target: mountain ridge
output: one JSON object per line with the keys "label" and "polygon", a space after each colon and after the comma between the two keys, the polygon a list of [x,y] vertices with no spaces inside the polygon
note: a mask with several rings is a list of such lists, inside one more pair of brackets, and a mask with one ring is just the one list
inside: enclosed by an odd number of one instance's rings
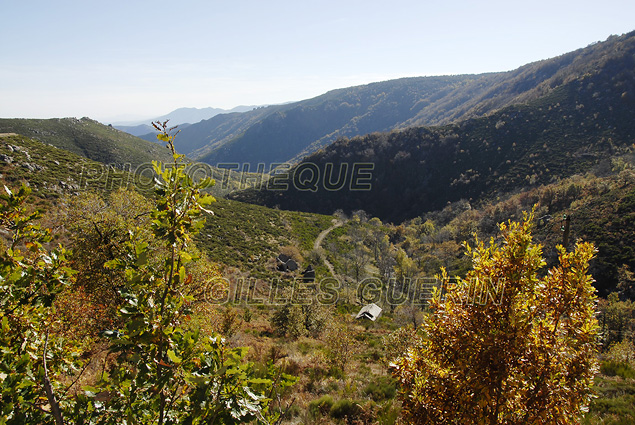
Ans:
{"label": "mountain ridge", "polygon": [[[361,209],[383,220],[399,222],[442,207],[448,202],[472,198],[495,197],[500,193],[511,193],[604,166],[614,154],[632,149],[635,132],[635,124],[632,119],[635,114],[635,37],[625,38],[621,56],[608,57],[597,63],[596,71],[582,74],[551,90],[545,95],[524,103],[509,106],[487,115],[441,126],[418,127],[340,139],[307,157],[288,173],[287,182],[294,182],[287,190],[250,190],[233,194],[234,198],[269,206],[328,214],[338,209],[349,211]],[[351,168],[355,164],[373,164],[370,190],[354,191],[352,185]],[[298,186],[310,171],[316,173],[321,179],[315,189]],[[338,170],[348,170],[347,179],[339,190],[330,190],[325,182],[339,182]]]}
{"label": "mountain ridge", "polygon": [[342,137],[350,137],[377,132],[383,132],[425,125],[444,125],[475,117],[485,116],[507,106],[528,102],[539,98],[586,73],[590,73],[612,58],[620,57],[624,49],[632,49],[635,31],[621,36],[611,36],[607,40],[552,58],[527,64],[512,71],[470,75],[404,78],[333,90],[311,99],[289,104],[272,106],[235,115],[221,115],[190,126],[179,134],[180,150],[194,159],[211,164],[226,163],[247,163],[253,170],[261,163],[295,162]]}
{"label": "mountain ridge", "polygon": [[138,137],[156,133],[150,123],[158,121],[164,121],[169,120],[171,125],[179,125],[182,129],[190,125],[213,117],[220,114],[247,112],[258,107],[254,106],[240,105],[230,109],[226,109],[210,107],[203,108],[187,107],[179,108],[167,114],[154,118],[143,120],[136,120],[121,122],[114,122],[110,124],[116,128]]}
{"label": "mountain ridge", "polygon": [[127,166],[136,167],[142,164],[157,160],[168,162],[172,159],[168,150],[158,144],[149,142],[86,117],[80,119],[74,118],[32,119],[0,119],[0,133],[17,133],[32,139],[55,146],[104,164],[111,164],[119,168],[123,168]]}

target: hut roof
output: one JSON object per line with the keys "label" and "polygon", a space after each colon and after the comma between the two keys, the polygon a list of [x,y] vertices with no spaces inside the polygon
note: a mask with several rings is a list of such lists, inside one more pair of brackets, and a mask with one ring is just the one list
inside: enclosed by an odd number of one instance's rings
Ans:
{"label": "hut roof", "polygon": [[375,321],[381,314],[382,310],[380,307],[373,303],[363,306],[357,315],[356,319],[366,318],[372,320],[370,321]]}

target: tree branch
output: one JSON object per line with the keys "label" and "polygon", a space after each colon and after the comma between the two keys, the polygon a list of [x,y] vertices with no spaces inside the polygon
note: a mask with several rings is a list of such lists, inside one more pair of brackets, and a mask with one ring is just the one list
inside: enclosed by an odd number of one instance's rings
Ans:
{"label": "tree branch", "polygon": [[49,334],[48,329],[47,331],[43,354],[43,365],[44,371],[43,384],[47,397],[49,403],[51,407],[51,413],[55,419],[57,425],[64,425],[62,414],[58,403],[53,392],[52,386],[48,376],[48,372],[46,360],[46,356]]}

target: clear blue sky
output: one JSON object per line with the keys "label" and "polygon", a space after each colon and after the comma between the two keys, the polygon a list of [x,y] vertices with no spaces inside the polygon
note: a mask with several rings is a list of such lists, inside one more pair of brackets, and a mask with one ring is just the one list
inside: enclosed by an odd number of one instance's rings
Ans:
{"label": "clear blue sky", "polygon": [[525,1],[390,0],[378,1],[231,0],[189,1],[0,0],[0,117],[42,117],[87,116],[104,121],[158,116],[180,107],[224,107],[278,103],[309,98],[332,89],[408,76],[474,73],[509,70],[530,62],[555,56],[635,29],[635,4],[634,0],[574,1],[543,0]]}

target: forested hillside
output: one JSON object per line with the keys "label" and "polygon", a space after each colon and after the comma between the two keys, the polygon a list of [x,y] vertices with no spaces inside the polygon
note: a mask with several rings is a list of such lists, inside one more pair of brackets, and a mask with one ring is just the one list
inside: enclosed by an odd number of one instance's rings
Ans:
{"label": "forested hillside", "polygon": [[[632,166],[635,131],[635,60],[632,54],[598,62],[595,71],[572,80],[550,91],[547,95],[520,105],[509,106],[487,116],[439,127],[419,127],[340,140],[308,157],[286,174],[280,174],[261,188],[231,194],[232,198],[279,208],[330,214],[340,209],[347,213],[358,210],[395,224],[441,210],[448,204],[461,201],[476,206],[494,204],[515,194],[523,193],[542,206],[541,215],[574,214],[573,237],[595,242],[601,251],[592,266],[598,287],[604,295],[615,289],[619,282],[618,269],[624,265],[635,268],[635,257],[629,247],[633,244],[631,232],[633,209],[629,202],[631,183],[622,181],[615,173]],[[592,179],[607,178],[603,183],[595,183],[594,196],[587,196],[583,185],[572,183],[563,188],[561,183],[575,176]],[[495,214],[494,222],[504,221],[505,214]],[[469,238],[470,232],[462,232],[460,238]],[[555,245],[557,238],[551,235],[550,245]],[[476,226],[480,234],[490,231]]]}
{"label": "forested hillside", "polygon": [[220,115],[185,129],[179,137],[179,149],[193,158],[214,165],[221,163],[249,163],[253,171],[259,163],[269,164],[297,160],[343,137],[352,137],[379,131],[383,132],[415,126],[443,125],[489,114],[505,107],[534,101],[576,80],[599,72],[633,56],[635,34],[631,33],[620,37],[614,36],[603,42],[554,58],[526,65],[513,71],[477,75],[407,78],[335,90],[315,98],[289,104],[266,107],[243,113]]}
{"label": "forested hillside", "polygon": [[[547,95],[523,105],[510,106],[485,117],[472,119],[441,127],[420,127],[388,133],[377,133],[350,139],[343,139],[308,157],[291,171],[287,179],[290,183],[308,180],[309,184],[289,184],[289,190],[253,190],[235,194],[235,198],[287,209],[331,213],[337,209],[351,210],[360,209],[386,220],[398,222],[441,208],[447,203],[464,198],[476,200],[495,197],[499,194],[523,190],[575,174],[610,169],[611,157],[630,152],[635,136],[635,123],[631,118],[635,112],[635,61],[632,55],[625,55],[620,59],[607,61],[594,73],[583,76],[553,90]],[[365,171],[369,177],[364,180],[369,190],[351,190],[352,167],[356,164],[372,164],[372,171]],[[340,175],[346,177],[335,191],[324,186],[324,178],[336,184]],[[317,174],[307,173],[316,166]]]}

